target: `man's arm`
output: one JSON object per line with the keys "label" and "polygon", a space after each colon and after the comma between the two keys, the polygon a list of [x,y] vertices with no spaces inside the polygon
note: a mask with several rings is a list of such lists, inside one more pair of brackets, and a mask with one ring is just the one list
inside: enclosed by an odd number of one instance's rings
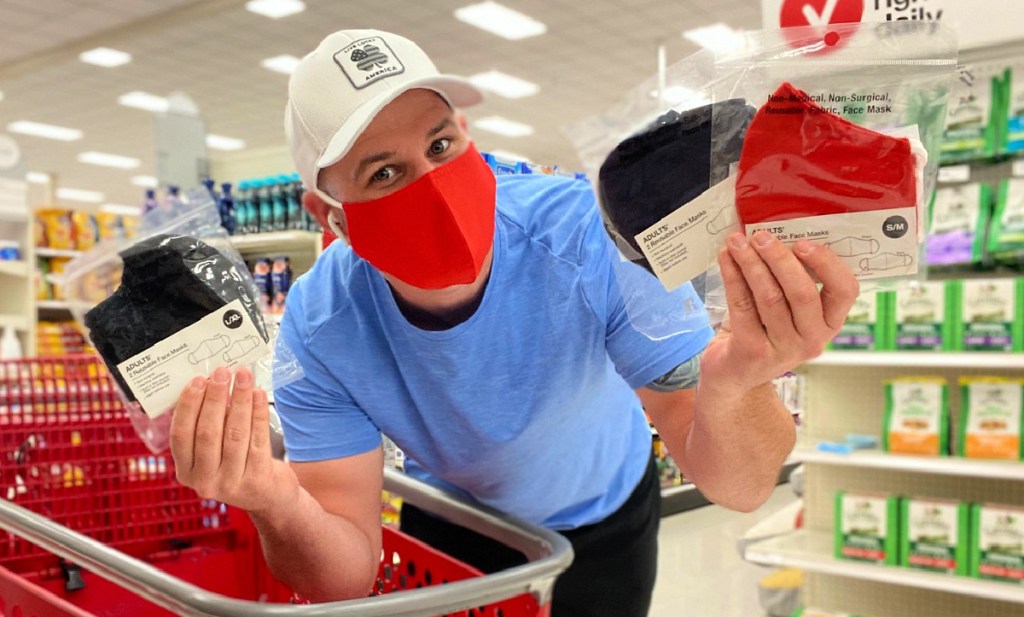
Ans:
{"label": "man's arm", "polygon": [[383,453],[378,449],[356,456],[324,462],[288,464],[271,457],[267,394],[254,388],[251,372],[240,369],[231,390],[228,369],[218,368],[211,379],[196,378],[181,394],[175,408],[171,431],[171,449],[179,482],[196,490],[200,497],[219,500],[247,511],[258,528],[270,568],[277,578],[301,595],[315,601],[337,600],[366,596],[375,580],[381,548],[380,496],[383,474]]}
{"label": "man's arm", "polygon": [[[700,380],[696,389],[664,393],[643,389],[638,392],[645,408],[681,469],[710,500],[736,510],[751,511],[763,504],[776,484],[778,473],[795,442],[795,428],[790,415],[775,394],[770,380],[820,354],[826,343],[836,336],[860,288],[851,272],[830,250],[801,241],[791,251],[766,232],[758,232],[750,242],[737,233],[719,256],[731,322],[724,326],[702,355]],[[822,283],[820,291],[806,270],[810,269]]]}

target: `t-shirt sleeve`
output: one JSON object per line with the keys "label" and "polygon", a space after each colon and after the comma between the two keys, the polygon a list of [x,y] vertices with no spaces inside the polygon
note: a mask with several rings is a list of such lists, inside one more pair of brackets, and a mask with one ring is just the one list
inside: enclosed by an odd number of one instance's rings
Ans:
{"label": "t-shirt sleeve", "polygon": [[[302,378],[274,389],[274,404],[282,422],[285,446],[290,461],[307,462],[334,459],[364,453],[381,445],[380,431],[363,410],[357,405],[344,387],[316,356],[315,350],[311,349],[311,338],[302,332],[301,309],[291,315],[286,311],[279,333],[302,368]],[[290,295],[289,301],[298,300]],[[294,301],[293,306],[299,307],[299,303]]]}
{"label": "t-shirt sleeve", "polygon": [[623,260],[604,229],[598,208],[594,203],[584,217],[584,228],[581,239],[580,257],[585,293],[596,316],[606,324],[606,345],[608,353],[619,374],[634,389],[644,386],[701,352],[711,340],[713,333],[698,297],[689,283],[669,294],[657,279],[639,266]]}

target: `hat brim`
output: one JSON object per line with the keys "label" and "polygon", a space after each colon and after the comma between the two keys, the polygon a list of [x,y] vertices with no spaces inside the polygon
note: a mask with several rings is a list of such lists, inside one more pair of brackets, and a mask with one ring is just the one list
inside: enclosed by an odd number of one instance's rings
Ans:
{"label": "hat brim", "polygon": [[444,74],[407,82],[396,88],[383,93],[357,108],[336,132],[316,163],[317,171],[340,161],[348,152],[358,137],[385,106],[402,94],[414,89],[427,89],[437,92],[453,107],[467,107],[480,103],[483,99],[483,94],[478,88],[466,80],[456,76]]}

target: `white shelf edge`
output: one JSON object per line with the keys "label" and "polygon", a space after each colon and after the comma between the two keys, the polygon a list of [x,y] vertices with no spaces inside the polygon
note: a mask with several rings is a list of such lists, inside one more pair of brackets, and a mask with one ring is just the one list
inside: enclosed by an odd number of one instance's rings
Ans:
{"label": "white shelf edge", "polygon": [[70,306],[67,301],[57,300],[40,300],[36,302],[37,309],[42,310],[70,310]]}
{"label": "white shelf edge", "polygon": [[832,535],[826,532],[801,530],[792,533],[752,543],[745,548],[744,557],[747,561],[765,566],[798,568],[811,572],[881,583],[945,592],[1019,604],[1024,604],[1024,586],[994,581],[988,581],[967,577],[920,571],[898,566],[884,566],[836,559],[832,554]]}
{"label": "white shelf edge", "polygon": [[275,250],[302,249],[317,251],[322,236],[317,232],[292,230],[294,231],[282,231],[230,236],[229,240],[236,250],[240,252],[247,252],[267,250]]}
{"label": "white shelf edge", "polygon": [[1024,481],[1024,462],[978,460],[953,456],[941,457],[919,456],[892,454],[874,450],[858,450],[848,454],[829,453],[806,447],[795,452],[795,456],[805,463],[911,472],[933,475],[959,476],[1005,480]]}
{"label": "white shelf edge", "polygon": [[682,494],[695,491],[697,490],[696,486],[691,483],[687,482],[682,484],[662,488],[662,497],[673,497]]}
{"label": "white shelf edge", "polygon": [[44,247],[36,247],[35,252],[38,257],[52,257],[75,258],[83,254],[83,251],[60,249],[55,249]]}
{"label": "white shelf edge", "polygon": [[1024,353],[988,352],[961,352],[867,351],[828,351],[806,364],[810,366],[826,366],[845,367],[849,366],[872,367],[964,368],[1001,369],[1024,369]]}
{"label": "white shelf edge", "polygon": [[5,261],[0,261],[0,274],[23,277],[29,275],[31,271],[27,261],[23,260],[9,260]]}

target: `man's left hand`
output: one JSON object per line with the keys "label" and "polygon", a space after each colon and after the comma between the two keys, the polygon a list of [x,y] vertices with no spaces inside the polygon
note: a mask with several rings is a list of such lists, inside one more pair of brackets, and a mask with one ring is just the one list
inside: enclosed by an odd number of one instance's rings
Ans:
{"label": "man's left hand", "polygon": [[[731,235],[727,247],[718,255],[729,308],[729,321],[705,351],[702,363],[702,386],[728,398],[736,398],[819,355],[840,329],[859,292],[859,284],[848,267],[828,248],[800,240],[791,249],[767,232],[759,231],[749,239],[738,233]],[[820,291],[808,270],[814,273],[822,284]]]}

